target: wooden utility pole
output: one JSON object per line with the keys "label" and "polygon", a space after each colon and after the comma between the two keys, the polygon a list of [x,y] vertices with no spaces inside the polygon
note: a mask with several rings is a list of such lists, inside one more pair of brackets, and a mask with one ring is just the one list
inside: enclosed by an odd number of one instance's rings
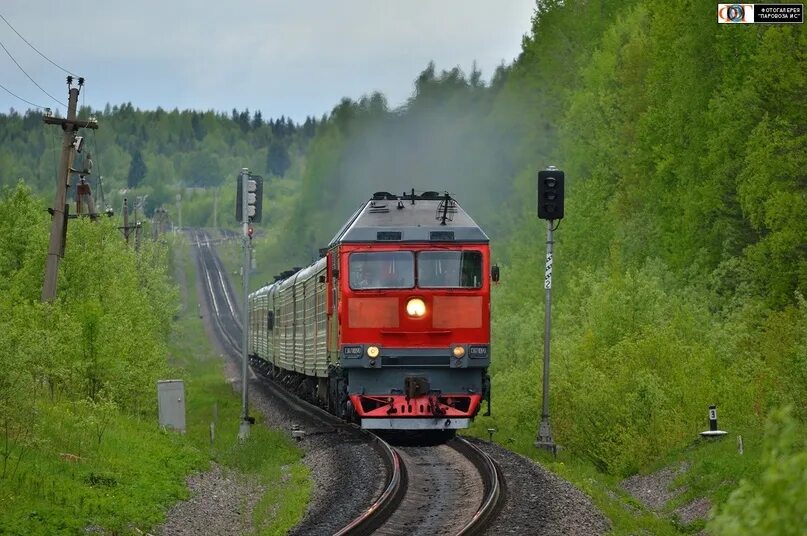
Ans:
{"label": "wooden utility pole", "polygon": [[213,228],[216,229],[218,228],[217,221],[217,217],[218,197],[219,189],[215,187],[214,192],[213,215]]}
{"label": "wooden utility pole", "polygon": [[123,227],[120,229],[123,231],[124,235],[127,245],[128,245],[129,241],[129,235],[132,228],[129,224],[128,198],[124,197],[123,202],[122,214],[123,216]]}
{"label": "wooden utility pole", "polygon": [[98,129],[98,124],[95,119],[83,120],[76,120],[76,114],[77,102],[80,89],[84,82],[83,78],[78,78],[78,87],[72,87],[73,77],[68,75],[67,80],[69,95],[67,118],[58,118],[47,115],[43,118],[46,124],[60,125],[64,132],[61,157],[57,179],[55,200],[52,209],[52,222],[43,288],[41,298],[43,302],[52,301],[56,295],[59,262],[64,253],[67,219],[69,211],[69,206],[66,201],[75,146],[75,133],[78,128],[87,128]]}

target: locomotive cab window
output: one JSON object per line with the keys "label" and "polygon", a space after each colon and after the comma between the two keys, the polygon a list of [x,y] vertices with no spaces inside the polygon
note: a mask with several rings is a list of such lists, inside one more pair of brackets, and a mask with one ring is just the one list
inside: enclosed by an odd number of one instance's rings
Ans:
{"label": "locomotive cab window", "polygon": [[350,276],[349,281],[351,289],[357,290],[368,289],[414,288],[414,253],[407,251],[382,251],[378,252],[360,252],[352,253],[349,258],[349,266]]}
{"label": "locomotive cab window", "polygon": [[419,252],[417,257],[418,271],[418,286],[422,288],[482,288],[482,254],[478,251],[442,251],[425,251]]}

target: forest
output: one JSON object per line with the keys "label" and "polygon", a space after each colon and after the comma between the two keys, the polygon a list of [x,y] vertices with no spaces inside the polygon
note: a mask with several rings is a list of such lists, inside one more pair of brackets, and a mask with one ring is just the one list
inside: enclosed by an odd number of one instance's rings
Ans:
{"label": "forest", "polygon": [[[522,453],[532,453],[540,407],[545,222],[536,219],[536,172],[552,164],[566,172],[566,215],[556,233],[551,406],[553,433],[568,458],[592,465],[599,474],[623,477],[655,466],[688,447],[705,427],[707,406],[718,405],[723,428],[741,433],[759,445],[758,465],[712,490],[720,505],[708,525],[713,534],[795,534],[804,520],[794,513],[807,499],[807,433],[807,106],[807,37],[801,25],[717,25],[713,4],[686,2],[675,7],[657,0],[541,1],[537,3],[530,34],[524,37],[519,58],[484,77],[475,66],[444,69],[428,64],[415,80],[411,97],[401,107],[390,107],[381,93],[340,101],[328,115],[296,124],[286,118],[264,120],[258,112],[141,111],[129,103],[79,113],[96,116],[102,128],[88,137],[97,175],[103,176],[105,202],[119,211],[123,196],[145,198],[145,217],[162,205],[184,226],[233,226],[234,177],[243,166],[265,177],[264,219],[256,240],[259,271],[264,277],[312,261],[349,214],[374,191],[437,190],[450,191],[488,233],[503,276],[493,296],[493,418],[478,419],[475,434],[497,427],[497,440]],[[38,112],[0,114],[0,184],[14,186],[19,179],[49,203],[56,163],[57,134],[44,127]],[[18,266],[4,244],[0,276],[34,278],[31,265]],[[78,330],[94,329],[92,315],[74,317]],[[758,520],[775,511],[783,515],[774,527]]]}

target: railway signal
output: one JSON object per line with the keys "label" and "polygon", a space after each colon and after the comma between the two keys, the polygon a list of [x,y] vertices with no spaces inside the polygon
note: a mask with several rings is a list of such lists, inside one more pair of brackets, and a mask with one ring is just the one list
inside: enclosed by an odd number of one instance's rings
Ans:
{"label": "railway signal", "polygon": [[564,172],[550,165],[547,170],[538,171],[538,218],[547,220],[547,232],[544,286],[545,290],[544,360],[543,365],[542,408],[541,420],[535,443],[536,447],[546,449],[555,454],[557,447],[553,439],[549,419],[549,386],[550,354],[551,312],[551,298],[554,238],[553,233],[557,228],[555,221],[563,218],[564,210]]}
{"label": "railway signal", "polygon": [[[249,331],[248,312],[249,276],[251,265],[251,255],[253,230],[252,223],[259,222],[261,218],[262,196],[262,177],[250,173],[248,168],[242,168],[237,181],[238,190],[236,194],[236,216],[243,227],[243,246],[244,250],[243,271],[242,336],[242,415],[239,432],[239,439],[246,440],[250,434],[250,427],[254,420],[249,414],[248,397],[248,351]],[[246,210],[241,209],[246,206]]]}
{"label": "railway signal", "polygon": [[[246,175],[243,171],[238,177],[236,200],[236,219],[239,223],[245,220],[249,222],[260,222],[262,213],[263,179],[261,176],[249,174],[248,169]],[[244,217],[243,210],[243,205],[247,205],[246,218]]]}
{"label": "railway signal", "polygon": [[538,216],[540,219],[551,220],[562,219],[564,214],[564,182],[565,176],[563,171],[558,170],[551,165],[547,170],[538,171]]}

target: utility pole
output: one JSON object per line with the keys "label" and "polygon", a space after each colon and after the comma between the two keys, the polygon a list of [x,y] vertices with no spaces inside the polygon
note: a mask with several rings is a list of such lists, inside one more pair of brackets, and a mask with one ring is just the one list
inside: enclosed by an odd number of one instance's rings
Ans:
{"label": "utility pole", "polygon": [[[145,202],[148,195],[138,196],[135,206],[135,251],[139,251],[141,240],[142,240],[143,222],[145,218]],[[139,213],[142,213],[143,219],[139,219]]]}
{"label": "utility pole", "polygon": [[137,219],[137,203],[134,204],[134,208],[135,224],[131,225],[129,223],[129,211],[128,198],[124,197],[122,210],[123,220],[123,226],[117,229],[122,230],[127,244],[128,245],[131,232],[134,230],[135,234],[135,249],[138,250],[140,237],[139,236],[140,230],[139,232],[140,223]]}
{"label": "utility pole", "polygon": [[542,400],[542,412],[535,444],[536,448],[542,448],[556,454],[557,448],[552,436],[549,418],[549,387],[551,316],[553,255],[554,238],[553,233],[556,229],[555,221],[559,223],[563,216],[564,192],[564,173],[552,166],[546,170],[538,172],[538,217],[547,221],[546,255],[544,284],[545,292],[545,313],[543,371]]}
{"label": "utility pole", "polygon": [[152,220],[152,239],[157,240],[160,236],[166,232],[167,218],[167,212],[163,207],[155,208],[154,214]]}
{"label": "utility pole", "polygon": [[128,200],[125,196],[123,202],[122,215],[123,213],[123,226],[122,228],[127,245],[128,245],[129,241],[129,237],[130,227],[128,221],[129,221]]}
{"label": "utility pole", "polygon": [[213,215],[213,228],[216,229],[218,228],[217,220],[218,198],[218,196],[219,190],[217,186],[214,190],[214,194]]}
{"label": "utility pole", "polygon": [[68,75],[67,80],[69,93],[67,119],[58,118],[47,115],[43,117],[45,124],[60,125],[64,132],[63,136],[62,151],[56,185],[56,193],[52,210],[52,221],[41,301],[46,302],[52,301],[56,296],[59,262],[64,255],[67,221],[69,206],[66,201],[75,146],[75,133],[78,128],[87,128],[98,129],[98,123],[93,117],[88,120],[77,120],[76,115],[77,102],[80,89],[84,82],[83,78],[78,78],[78,87],[72,87],[73,77]]}
{"label": "utility pole", "polygon": [[182,197],[180,193],[176,194],[176,199],[178,214],[178,227],[181,232],[182,224],[182,208],[181,203]]}

